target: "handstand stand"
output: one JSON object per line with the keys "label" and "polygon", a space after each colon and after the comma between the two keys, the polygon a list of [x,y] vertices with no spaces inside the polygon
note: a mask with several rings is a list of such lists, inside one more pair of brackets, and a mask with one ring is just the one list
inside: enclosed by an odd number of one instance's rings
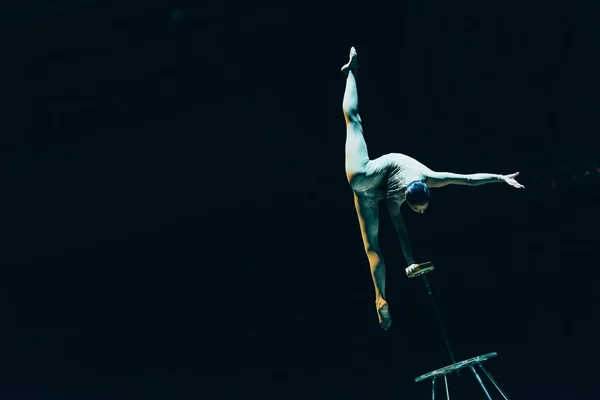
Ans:
{"label": "handstand stand", "polygon": [[345,164],[347,179],[354,193],[355,204],[364,245],[375,287],[376,307],[382,329],[387,330],[392,323],[388,305],[385,299],[385,266],[378,242],[379,214],[379,203],[385,200],[391,218],[396,229],[407,264],[406,272],[409,276],[416,271],[417,265],[413,257],[406,229],[400,209],[401,204],[405,202],[414,212],[423,213],[427,209],[430,198],[429,188],[435,188],[453,184],[475,186],[490,183],[504,182],[516,188],[525,188],[514,179],[519,173],[504,175],[482,173],[465,175],[443,172],[435,172],[411,157],[397,153],[390,153],[373,160],[369,159],[367,146],[363,136],[362,122],[358,110],[358,98],[356,81],[357,63],[357,53],[354,47],[350,51],[350,61],[342,67],[342,71],[347,74],[346,86],[343,101],[343,110],[346,122]]}

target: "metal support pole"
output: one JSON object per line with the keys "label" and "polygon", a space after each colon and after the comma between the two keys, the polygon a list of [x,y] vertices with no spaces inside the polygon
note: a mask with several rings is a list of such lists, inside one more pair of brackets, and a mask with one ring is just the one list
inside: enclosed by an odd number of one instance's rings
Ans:
{"label": "metal support pole", "polygon": [[449,341],[448,335],[442,320],[433,295],[432,292],[430,283],[426,275],[422,275],[425,287],[430,298],[438,321],[441,328],[443,337],[448,351],[449,353],[452,364],[456,363]]}

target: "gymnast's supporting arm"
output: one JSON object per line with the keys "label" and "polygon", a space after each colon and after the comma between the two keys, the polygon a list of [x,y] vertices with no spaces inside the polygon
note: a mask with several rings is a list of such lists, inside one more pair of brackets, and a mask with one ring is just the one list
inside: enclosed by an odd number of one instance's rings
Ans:
{"label": "gymnast's supporting arm", "polygon": [[401,213],[400,206],[401,204],[394,200],[388,199],[386,201],[389,215],[396,230],[400,243],[404,256],[408,266],[416,264],[412,252],[412,248],[409,239],[407,230]]}

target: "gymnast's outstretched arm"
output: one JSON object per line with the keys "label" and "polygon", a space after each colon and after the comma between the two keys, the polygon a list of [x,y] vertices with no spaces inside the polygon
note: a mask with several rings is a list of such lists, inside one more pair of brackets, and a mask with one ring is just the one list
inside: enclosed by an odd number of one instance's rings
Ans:
{"label": "gymnast's outstretched arm", "polygon": [[447,172],[442,172],[428,171],[426,174],[426,184],[430,187],[443,187],[451,184],[471,186],[478,186],[490,183],[499,183],[504,182],[516,188],[523,188],[525,187],[514,179],[519,175],[519,172],[507,175],[491,174],[487,173],[465,174],[459,174]]}

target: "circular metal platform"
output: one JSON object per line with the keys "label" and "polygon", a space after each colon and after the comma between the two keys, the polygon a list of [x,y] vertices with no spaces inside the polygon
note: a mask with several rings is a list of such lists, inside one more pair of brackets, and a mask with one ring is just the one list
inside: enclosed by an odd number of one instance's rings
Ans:
{"label": "circular metal platform", "polygon": [[489,359],[497,356],[497,352],[493,352],[483,355],[479,356],[450,365],[422,375],[416,378],[414,382],[420,382],[429,379],[450,374],[459,370],[470,366],[479,364]]}

